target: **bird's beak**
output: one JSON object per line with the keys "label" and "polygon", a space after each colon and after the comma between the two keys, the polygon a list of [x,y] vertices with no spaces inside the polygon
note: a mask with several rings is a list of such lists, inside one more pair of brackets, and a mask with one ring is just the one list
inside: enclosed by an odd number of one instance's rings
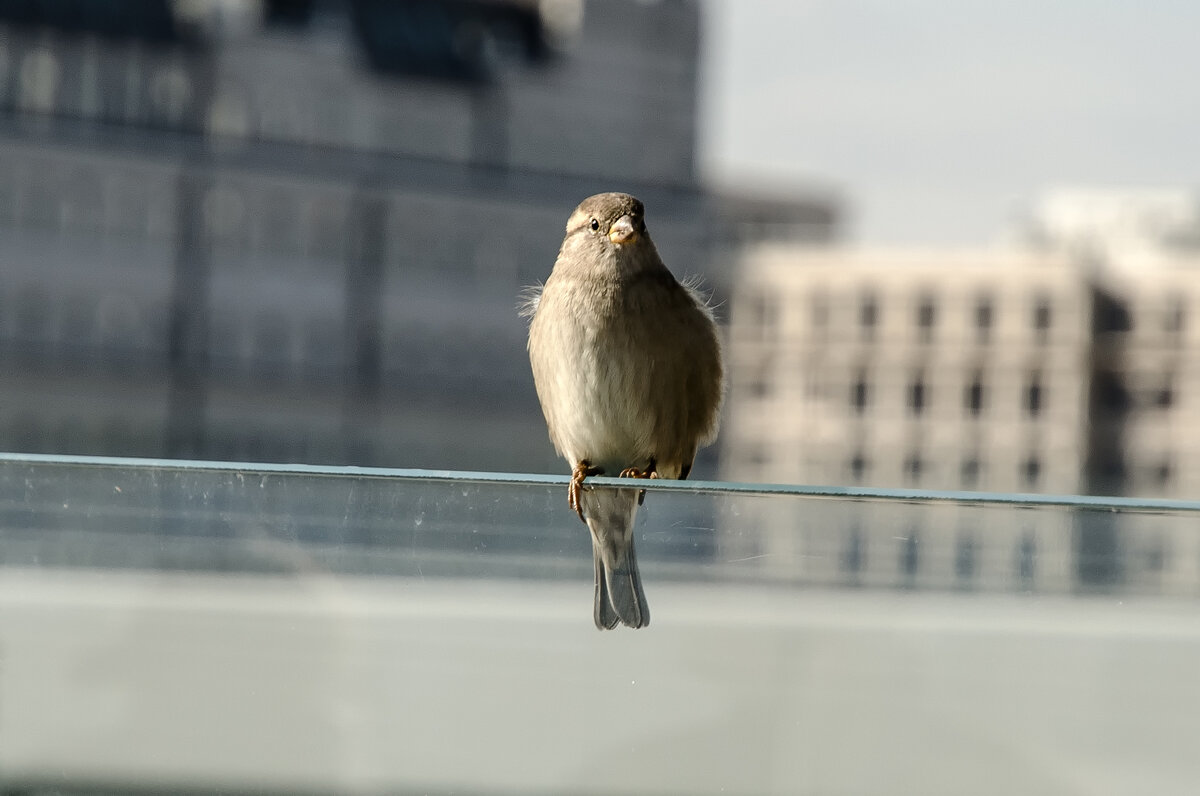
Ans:
{"label": "bird's beak", "polygon": [[638,236],[637,230],[630,215],[626,214],[616,220],[610,227],[608,234],[610,241],[615,244],[625,244],[634,242]]}

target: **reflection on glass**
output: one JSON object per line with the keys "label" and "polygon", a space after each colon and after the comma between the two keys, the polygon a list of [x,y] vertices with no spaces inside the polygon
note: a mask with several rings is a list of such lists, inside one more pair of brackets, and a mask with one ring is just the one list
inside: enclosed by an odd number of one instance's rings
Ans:
{"label": "reflection on glass", "polygon": [[591,622],[591,555],[586,530],[566,507],[564,477],[0,456],[0,791],[69,792],[195,788],[239,792],[929,793],[1184,792],[1200,777],[1200,762],[1185,749],[1199,735],[1200,593],[1200,503],[652,481],[636,540],[656,621],[648,630],[597,634]]}

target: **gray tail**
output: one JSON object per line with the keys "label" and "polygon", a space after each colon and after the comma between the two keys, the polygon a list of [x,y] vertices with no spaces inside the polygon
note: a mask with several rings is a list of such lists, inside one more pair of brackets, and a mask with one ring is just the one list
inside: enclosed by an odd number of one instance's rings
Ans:
{"label": "gray tail", "polygon": [[636,560],[633,529],[640,489],[597,488],[584,490],[582,498],[585,516],[592,536],[595,568],[595,587],[594,620],[598,629],[612,629],[619,623],[636,629],[649,625],[650,615]]}

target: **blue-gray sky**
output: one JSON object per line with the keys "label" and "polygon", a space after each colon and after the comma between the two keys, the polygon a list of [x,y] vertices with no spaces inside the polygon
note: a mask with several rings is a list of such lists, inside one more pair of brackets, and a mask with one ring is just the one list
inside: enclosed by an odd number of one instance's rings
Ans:
{"label": "blue-gray sky", "polygon": [[833,188],[847,203],[850,238],[871,243],[973,244],[994,240],[1041,190],[1053,186],[1193,187],[1200,171],[1200,4],[1182,0],[1015,0],[1005,3],[971,0],[706,0],[701,143],[704,172],[723,182],[813,183]]}

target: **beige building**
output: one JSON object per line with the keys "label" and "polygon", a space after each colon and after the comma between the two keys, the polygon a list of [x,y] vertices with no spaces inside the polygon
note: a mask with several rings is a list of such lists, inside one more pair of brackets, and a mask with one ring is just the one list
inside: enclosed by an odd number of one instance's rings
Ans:
{"label": "beige building", "polygon": [[[1194,500],[1200,498],[1200,353],[1200,283],[1200,253],[1165,249],[1156,251],[1126,252],[1125,257],[1110,259],[1104,277],[1109,314],[1095,337],[1091,416],[1098,437],[1087,471],[1097,492]],[[1141,513],[1124,517],[1119,541],[1129,558],[1142,566],[1123,575],[1131,583],[1160,583],[1164,589],[1195,594],[1200,590],[1200,534],[1162,513]],[[1108,439],[1109,450],[1099,443]]]}
{"label": "beige building", "polygon": [[765,246],[752,250],[743,261],[742,289],[731,311],[730,352],[733,374],[725,454],[725,475],[736,480],[1015,491],[1076,492],[1080,487],[1080,465],[1085,445],[1087,342],[1090,333],[1089,288],[1066,257],[1022,252],[865,251]]}
{"label": "beige building", "polygon": [[1153,497],[1194,498],[1200,495],[1200,462],[1193,443],[1200,431],[1200,377],[1193,352],[1200,350],[1200,329],[1195,322],[1200,305],[1196,279],[1200,271],[1200,194],[1184,189],[1145,188],[1116,190],[1062,189],[1049,192],[1036,203],[1036,212],[1023,238],[1032,249],[1067,253],[1077,262],[1076,270],[1095,284],[1094,325],[1090,343],[1092,360],[1088,419],[1093,429],[1090,459],[1083,464],[1083,491],[1092,494],[1117,494]]}
{"label": "beige building", "polygon": [[[1198,288],[1192,288],[1200,260],[1162,247],[1132,247],[1126,233],[1120,261],[1102,245],[1055,245],[1049,237],[1034,245],[975,251],[866,250],[767,245],[747,249],[730,318],[731,385],[723,454],[723,477],[737,481],[1068,494],[1082,493],[1194,498],[1200,491],[1200,452],[1191,443],[1200,431],[1200,368],[1188,354],[1200,345]],[[1152,515],[1112,520],[1061,511],[839,501],[806,507],[805,515],[763,502],[761,521],[779,532],[766,534],[771,550],[743,550],[735,537],[723,540],[731,557],[759,556],[780,578],[808,582],[1065,591],[1096,586],[1200,591],[1200,543]]]}

